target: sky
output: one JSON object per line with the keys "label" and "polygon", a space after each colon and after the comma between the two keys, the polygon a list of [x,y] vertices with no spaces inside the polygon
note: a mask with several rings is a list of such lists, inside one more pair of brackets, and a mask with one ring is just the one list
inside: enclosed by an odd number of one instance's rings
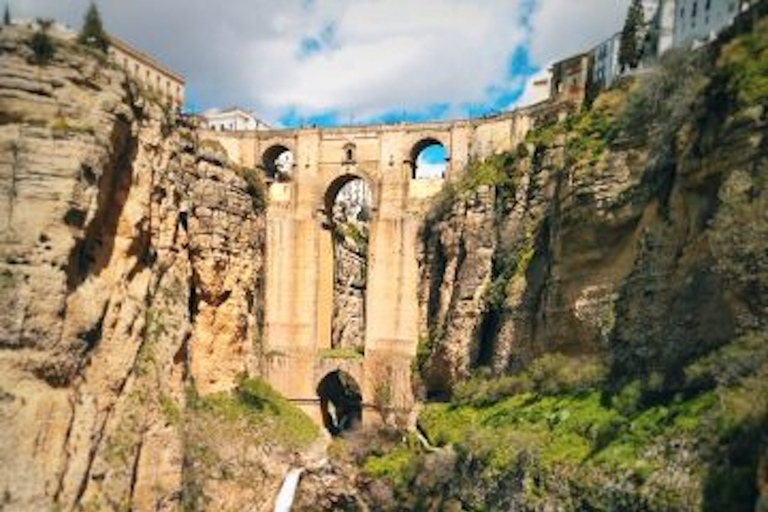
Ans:
{"label": "sky", "polygon": [[[541,97],[532,84],[552,62],[590,48],[620,30],[630,0],[219,0],[98,0],[105,29],[141,49],[187,79],[187,107],[194,111],[217,107],[242,106],[272,126],[291,127],[312,124],[327,126],[345,124],[414,122],[483,116],[530,104]],[[50,17],[78,28],[90,0],[7,0],[14,18]]]}

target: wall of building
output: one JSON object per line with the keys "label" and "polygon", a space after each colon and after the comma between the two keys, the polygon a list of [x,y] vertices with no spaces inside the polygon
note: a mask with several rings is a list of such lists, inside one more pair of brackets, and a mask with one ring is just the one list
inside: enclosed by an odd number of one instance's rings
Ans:
{"label": "wall of building", "polygon": [[232,111],[205,112],[201,115],[205,119],[206,127],[211,130],[234,131],[240,131],[263,130],[270,129],[267,125],[246,112],[238,110]]}
{"label": "wall of building", "polygon": [[148,61],[140,58],[126,51],[122,47],[112,44],[109,50],[110,56],[117,65],[123,68],[130,77],[148,90],[157,94],[173,106],[181,106],[184,102],[184,84]]}
{"label": "wall of building", "polygon": [[675,5],[674,32],[673,45],[677,47],[693,43],[697,41],[708,41],[714,39],[718,32],[730,24],[738,13],[738,0],[676,0]]}
{"label": "wall of building", "polygon": [[594,61],[591,78],[593,83],[598,87],[602,89],[609,88],[620,74],[619,55],[621,33],[617,33],[601,43],[593,50],[593,57]]}
{"label": "wall of building", "polygon": [[590,58],[590,54],[581,54],[558,62],[553,65],[552,69],[551,96],[552,100],[560,102],[571,102],[579,105],[583,103],[586,95],[589,78]]}

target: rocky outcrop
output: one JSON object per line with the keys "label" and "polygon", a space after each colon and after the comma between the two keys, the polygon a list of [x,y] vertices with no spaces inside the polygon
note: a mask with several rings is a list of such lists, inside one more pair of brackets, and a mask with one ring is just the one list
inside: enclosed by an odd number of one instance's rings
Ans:
{"label": "rocky outcrop", "polygon": [[0,239],[0,397],[0,483],[4,510],[125,510],[177,510],[181,501],[184,453],[182,420],[186,388],[193,387],[202,394],[231,389],[241,375],[257,372],[255,340],[264,224],[239,173],[201,155],[196,133],[179,117],[146,99],[122,73],[98,56],[64,39],[54,38],[55,56],[46,66],[29,64],[28,28],[13,26],[0,31],[0,172],[2,232]]}
{"label": "rocky outcrop", "polygon": [[361,205],[349,200],[340,201],[334,205],[333,214],[334,287],[334,293],[331,335],[331,345],[333,349],[350,349],[362,352],[365,338],[365,314],[367,285],[369,228],[368,222],[361,217],[362,206],[369,208],[360,198]]}

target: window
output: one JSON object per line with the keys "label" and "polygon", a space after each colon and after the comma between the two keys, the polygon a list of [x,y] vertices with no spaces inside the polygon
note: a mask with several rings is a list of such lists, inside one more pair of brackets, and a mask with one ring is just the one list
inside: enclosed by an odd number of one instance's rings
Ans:
{"label": "window", "polygon": [[355,159],[355,147],[354,145],[350,143],[351,144],[346,144],[344,147],[344,158],[345,162],[353,162]]}
{"label": "window", "polygon": [[684,18],[685,16],[685,8],[683,7],[681,7],[680,12],[680,18]]}
{"label": "window", "polygon": [[692,6],[692,10],[691,17],[694,20],[697,14],[697,3],[698,2],[694,1]]}
{"label": "window", "polygon": [[705,6],[705,10],[709,11],[711,8],[711,0],[706,0]]}

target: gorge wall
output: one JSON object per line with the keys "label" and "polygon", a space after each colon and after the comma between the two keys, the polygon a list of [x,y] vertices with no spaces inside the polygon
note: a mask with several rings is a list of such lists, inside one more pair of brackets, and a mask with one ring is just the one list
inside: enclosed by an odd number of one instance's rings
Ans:
{"label": "gorge wall", "polygon": [[257,310],[261,307],[259,282],[265,222],[256,201],[259,191],[226,163],[226,156],[200,143],[194,130],[127,81],[123,72],[106,64],[103,57],[62,38],[54,37],[55,55],[44,66],[29,63],[36,58],[27,43],[33,31],[16,25],[0,31],[0,174],[1,178],[0,299],[0,509],[7,510],[137,510],[178,510],[181,498],[184,434],[178,417],[185,404],[185,386],[206,394],[233,388],[240,376],[257,373]]}
{"label": "gorge wall", "polygon": [[[419,233],[419,349],[412,377],[416,394],[451,402],[425,404],[417,422],[424,435],[365,430],[333,443],[327,451],[331,460],[309,465],[318,431],[308,419],[257,378],[263,371],[265,191],[257,173],[230,163],[220,144],[202,139],[190,122],[163,109],[101,56],[58,37],[52,61],[36,64],[28,27],[3,27],[0,36],[0,372],[0,510],[268,510],[288,466],[306,466],[295,508],[304,511],[514,510],[765,511],[768,485],[766,430],[768,295],[767,113],[764,76],[768,28],[763,20],[753,31],[696,54],[670,55],[658,71],[600,97],[589,111],[532,120],[499,128],[515,140],[534,123],[523,143],[484,159],[467,158],[436,197]],[[354,258],[329,287],[347,295],[335,318],[357,332],[364,300],[358,281],[367,268]],[[421,221],[412,211],[407,223],[398,217],[390,223],[409,237]],[[357,336],[340,335],[335,348],[350,348]],[[360,257],[359,241],[340,249]],[[286,371],[285,386],[295,387],[295,375]],[[304,302],[278,312],[288,318]],[[402,200],[382,209],[398,214]],[[374,319],[389,328],[389,313]],[[408,197],[405,187],[391,187],[399,196]]]}

